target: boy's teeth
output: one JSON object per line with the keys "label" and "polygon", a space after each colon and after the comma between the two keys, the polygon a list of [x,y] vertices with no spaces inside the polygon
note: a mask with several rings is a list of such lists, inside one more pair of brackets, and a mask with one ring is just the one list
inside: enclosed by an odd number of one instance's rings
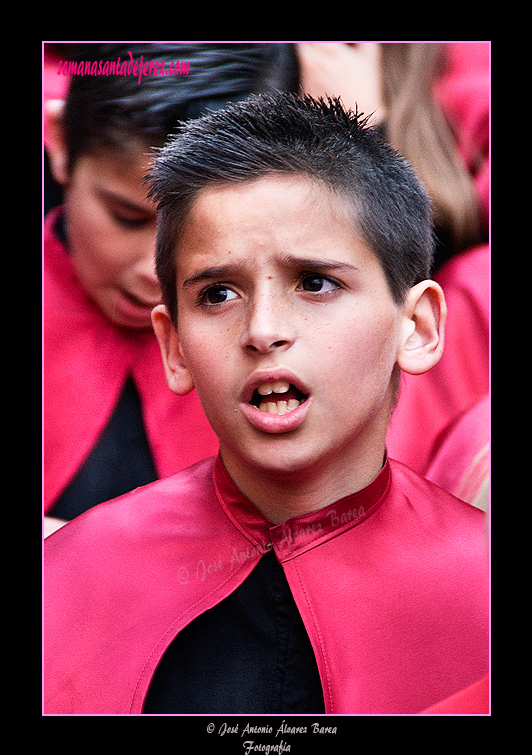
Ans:
{"label": "boy's teeth", "polygon": [[279,380],[278,381],[266,382],[260,385],[256,389],[256,393],[261,399],[256,398],[252,403],[259,408],[260,411],[273,414],[283,415],[296,409],[306,398],[287,381]]}
{"label": "boy's teeth", "polygon": [[299,401],[296,399],[290,399],[289,401],[267,402],[262,402],[259,407],[260,411],[275,414],[282,415],[296,409],[299,405]]}
{"label": "boy's teeth", "polygon": [[275,382],[262,384],[263,385],[258,386],[257,391],[261,396],[266,396],[272,393],[278,393],[280,394],[288,392],[290,385],[287,381],[276,381]]}

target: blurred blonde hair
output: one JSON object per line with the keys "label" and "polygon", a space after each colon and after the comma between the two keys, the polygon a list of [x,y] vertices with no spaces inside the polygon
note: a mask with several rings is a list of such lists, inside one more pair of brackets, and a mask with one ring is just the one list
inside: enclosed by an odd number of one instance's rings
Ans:
{"label": "blurred blonde hair", "polygon": [[466,471],[460,480],[455,490],[452,491],[454,495],[487,512],[489,497],[489,443],[486,443],[477,453]]}
{"label": "blurred blonde hair", "polygon": [[384,101],[387,109],[386,129],[387,137],[393,146],[413,165],[432,199],[435,223],[438,228],[449,234],[454,253],[482,241],[478,205],[472,180],[457,151],[456,142],[449,124],[434,97],[435,78],[445,69],[445,45],[434,43],[382,43],[382,77]]}

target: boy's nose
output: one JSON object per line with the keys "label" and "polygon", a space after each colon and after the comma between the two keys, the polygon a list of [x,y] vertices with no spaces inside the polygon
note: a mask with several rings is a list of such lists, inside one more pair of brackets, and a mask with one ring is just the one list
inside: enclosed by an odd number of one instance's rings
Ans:
{"label": "boy's nose", "polygon": [[242,335],[242,344],[246,351],[253,353],[269,353],[277,349],[287,348],[291,346],[295,339],[295,332],[294,325],[287,311],[287,307],[282,304],[276,297],[263,297],[251,307],[246,327]]}

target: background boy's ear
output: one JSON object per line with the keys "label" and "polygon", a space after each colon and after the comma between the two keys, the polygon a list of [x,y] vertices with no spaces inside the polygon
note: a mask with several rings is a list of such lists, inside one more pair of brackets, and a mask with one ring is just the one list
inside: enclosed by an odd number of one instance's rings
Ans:
{"label": "background boy's ear", "polygon": [[51,172],[54,178],[60,185],[66,185],[68,181],[68,155],[64,135],[64,131],[62,122],[65,103],[63,100],[47,100],[44,106],[44,141],[49,159]]}
{"label": "background boy's ear", "polygon": [[447,311],[443,292],[439,284],[431,280],[425,280],[411,288],[404,307],[403,328],[402,339],[397,361],[402,370],[411,374],[421,374],[429,370],[436,365],[442,356],[444,344],[444,330]]}
{"label": "background boy's ear", "polygon": [[195,387],[185,362],[180,345],[178,334],[164,305],[158,305],[152,312],[152,323],[159,345],[168,386],[176,395],[186,395]]}

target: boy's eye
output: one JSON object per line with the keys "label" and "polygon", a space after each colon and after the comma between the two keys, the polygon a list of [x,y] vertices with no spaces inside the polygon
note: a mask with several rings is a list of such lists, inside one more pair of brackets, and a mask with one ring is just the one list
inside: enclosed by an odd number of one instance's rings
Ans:
{"label": "boy's eye", "polygon": [[308,274],[302,278],[300,286],[302,290],[317,293],[327,293],[334,290],[337,290],[339,286],[329,278],[313,274]]}
{"label": "boy's eye", "polygon": [[115,211],[110,213],[117,224],[123,228],[130,230],[139,229],[145,227],[151,220],[145,216],[134,216],[123,213],[119,213]]}
{"label": "boy's eye", "polygon": [[228,287],[220,284],[207,288],[200,296],[199,303],[208,306],[215,306],[237,298],[238,295]]}
{"label": "boy's eye", "polygon": [[107,199],[104,194],[102,202],[113,222],[118,226],[126,230],[141,230],[151,224],[155,224],[156,215],[145,210],[141,207],[130,206],[113,199]]}

